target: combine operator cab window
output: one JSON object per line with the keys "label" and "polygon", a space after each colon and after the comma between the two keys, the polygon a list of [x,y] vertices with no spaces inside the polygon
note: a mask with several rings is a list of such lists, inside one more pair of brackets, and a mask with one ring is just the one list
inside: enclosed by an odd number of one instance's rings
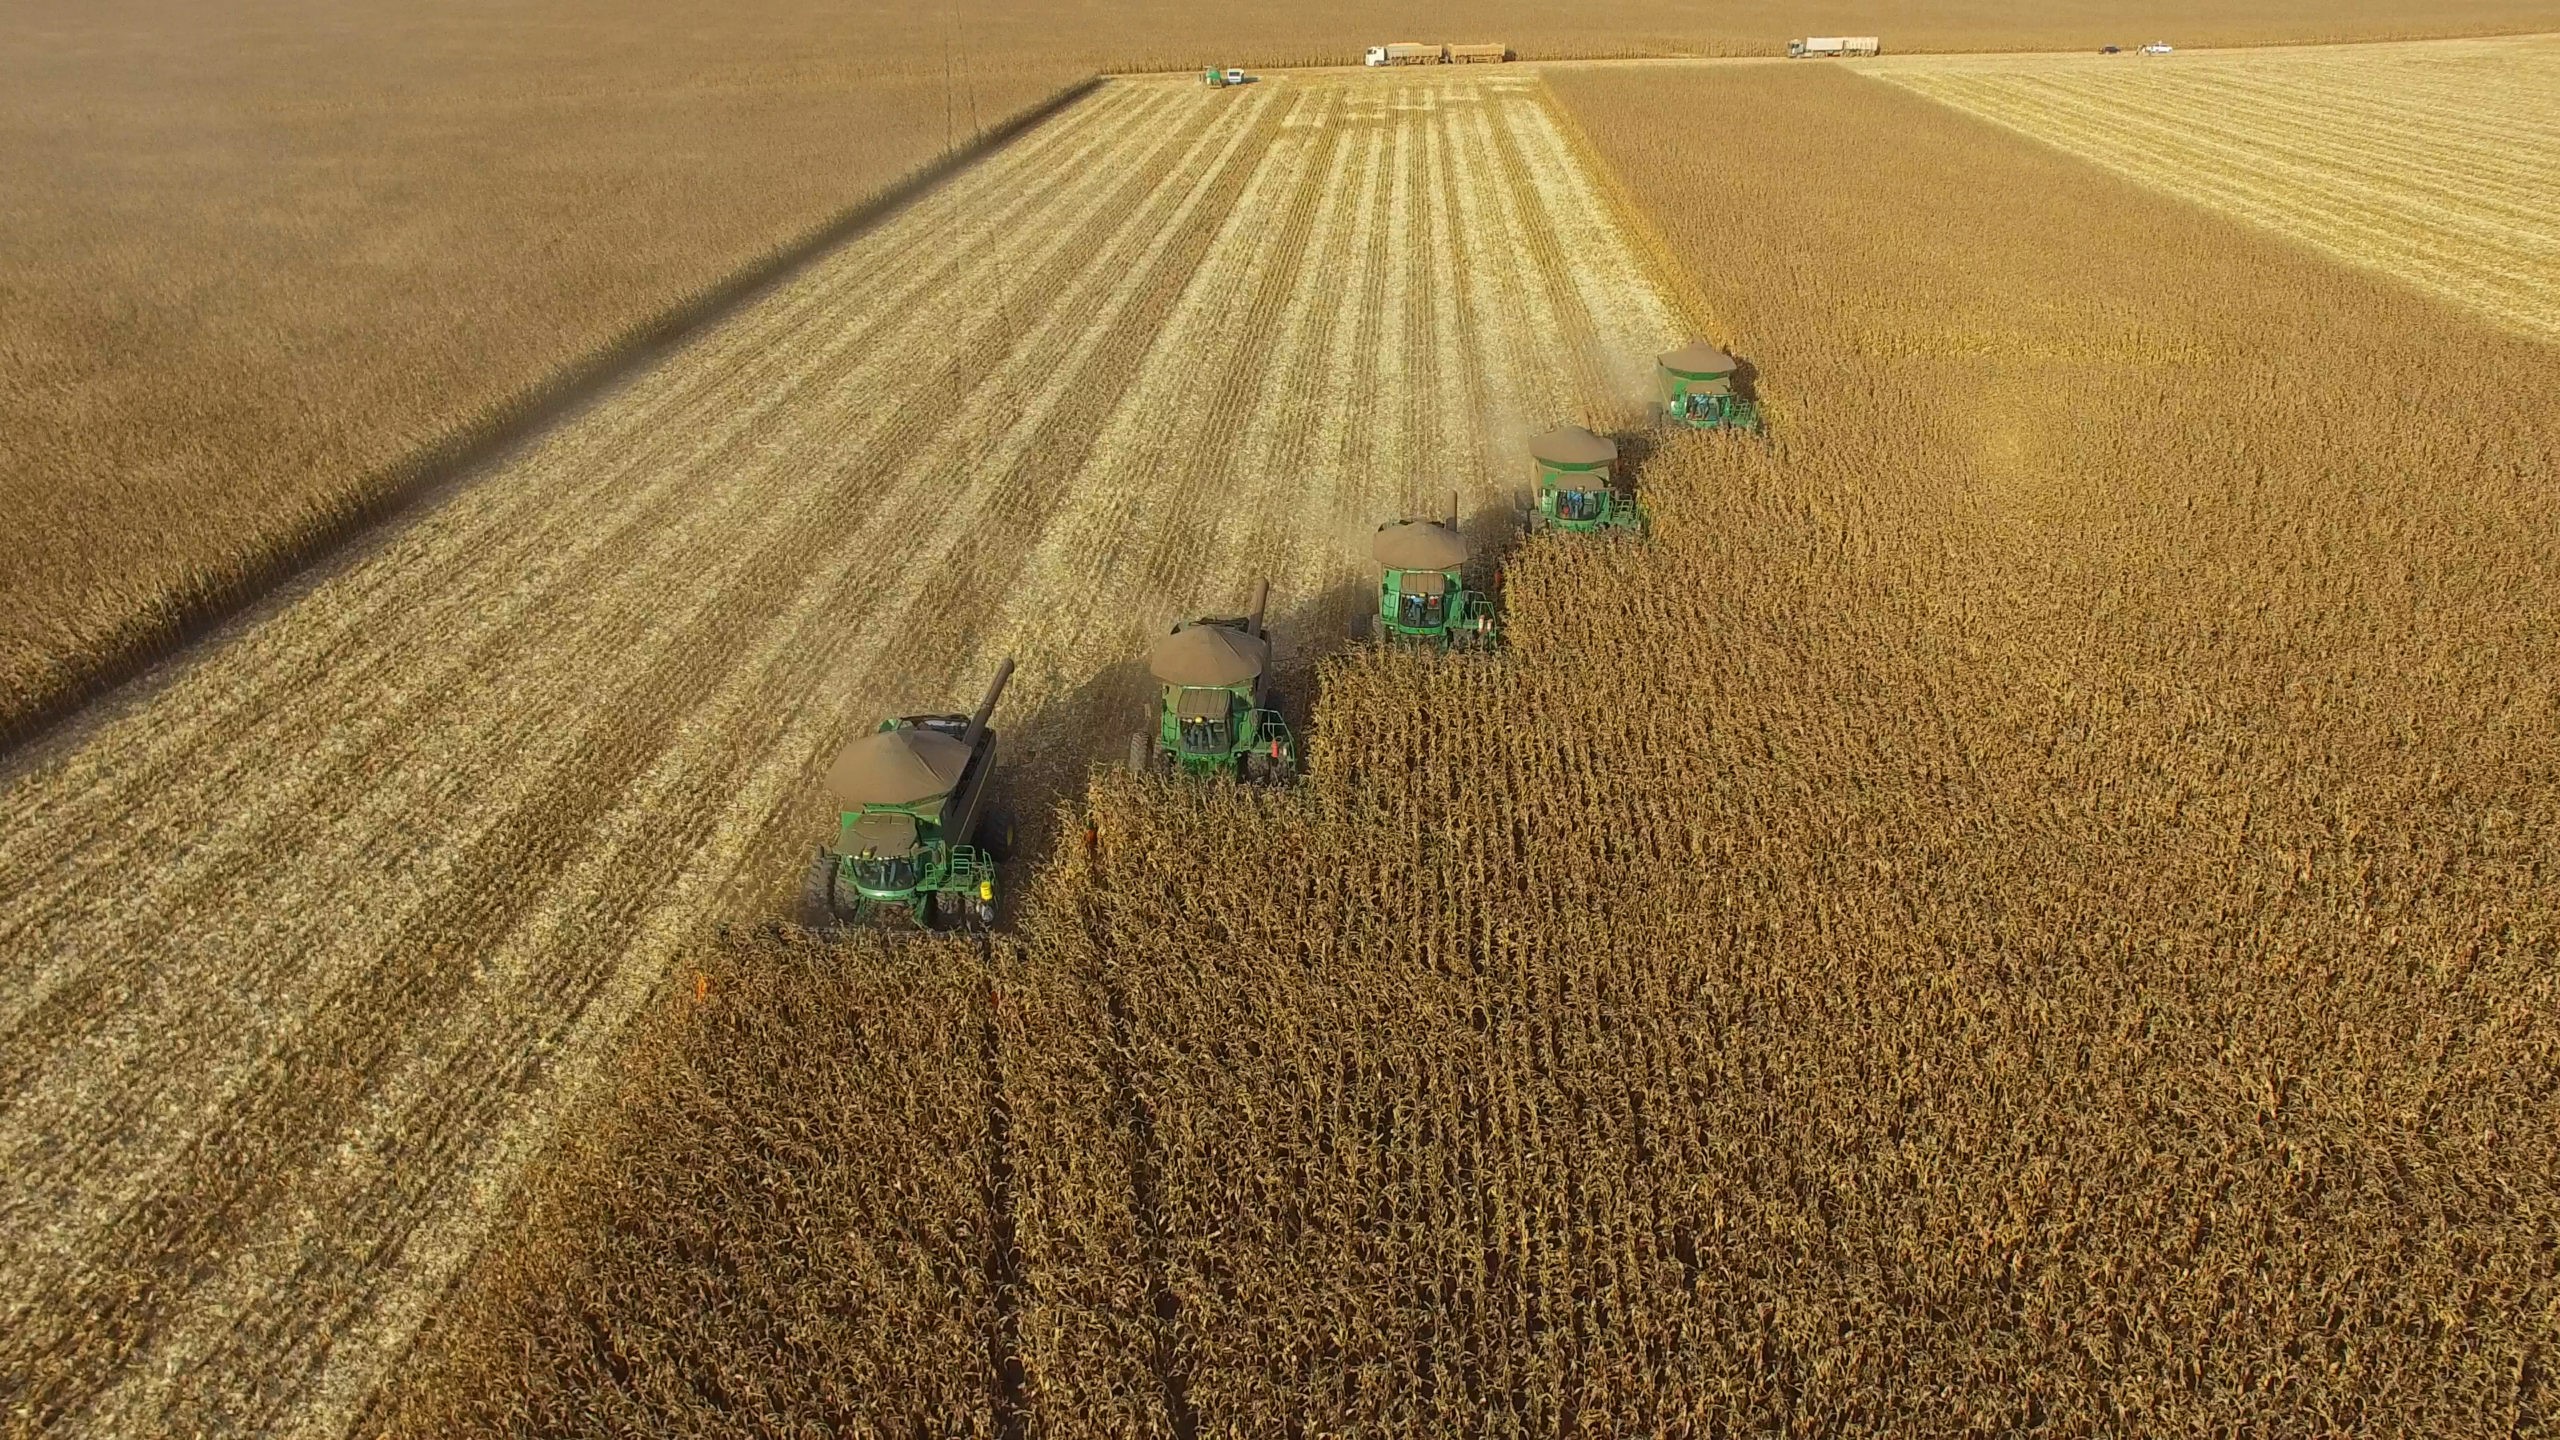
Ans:
{"label": "combine operator cab window", "polygon": [[1563,489],[1557,493],[1556,513],[1560,520],[1571,522],[1587,522],[1602,519],[1606,501],[1606,491]]}
{"label": "combine operator cab window", "polygon": [[1233,695],[1226,690],[1187,688],[1180,693],[1176,708],[1183,749],[1195,755],[1227,754],[1234,746]]}
{"label": "combine operator cab window", "polygon": [[1414,629],[1437,629],[1446,622],[1446,598],[1443,592],[1424,594],[1402,592],[1400,596],[1398,618],[1401,625]]}
{"label": "combine operator cab window", "polygon": [[1691,393],[1683,397],[1687,412],[1692,418],[1712,418],[1721,414],[1723,407],[1723,397],[1711,394]]}
{"label": "combine operator cab window", "polygon": [[902,892],[913,888],[920,878],[914,855],[901,856],[860,858],[853,862],[855,881],[860,888],[871,891]]}

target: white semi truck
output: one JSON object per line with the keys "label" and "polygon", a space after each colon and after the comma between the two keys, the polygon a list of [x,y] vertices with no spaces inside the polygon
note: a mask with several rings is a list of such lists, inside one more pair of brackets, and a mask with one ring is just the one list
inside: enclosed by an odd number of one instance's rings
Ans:
{"label": "white semi truck", "polygon": [[1442,46],[1416,43],[1392,43],[1387,45],[1367,47],[1364,63],[1368,66],[1433,65],[1444,62]]}
{"label": "white semi truck", "polygon": [[1787,51],[1789,58],[1875,56],[1881,51],[1878,37],[1865,37],[1815,37],[1789,40]]}

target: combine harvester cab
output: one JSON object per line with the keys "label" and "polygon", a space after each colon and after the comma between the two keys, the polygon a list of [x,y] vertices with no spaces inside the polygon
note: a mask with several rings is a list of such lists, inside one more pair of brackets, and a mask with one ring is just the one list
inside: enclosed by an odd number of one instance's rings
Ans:
{"label": "combine harvester cab", "polygon": [[1195,776],[1221,775],[1258,783],[1280,783],[1296,775],[1297,755],[1294,738],[1272,699],[1269,683],[1271,648],[1263,623],[1269,586],[1258,582],[1249,615],[1239,618],[1205,618],[1179,623],[1149,650],[1149,672],[1161,688],[1160,701],[1151,708],[1152,730],[1131,736],[1130,764],[1141,773]]}
{"label": "combine harvester cab", "polygon": [[1352,637],[1356,642],[1374,636],[1392,642],[1426,643],[1446,648],[1484,648],[1497,638],[1497,625],[1488,597],[1465,588],[1463,571],[1470,554],[1458,526],[1456,495],[1447,520],[1403,519],[1380,526],[1373,539],[1372,554],[1381,571],[1376,614],[1364,614],[1353,624]]}
{"label": "combine harvester cab", "polygon": [[1762,427],[1757,402],[1735,392],[1734,379],[1739,364],[1732,357],[1700,340],[1688,345],[1657,357],[1658,408],[1667,420],[1696,429],[1735,429],[1758,433]]}
{"label": "combine harvester cab", "polygon": [[879,920],[903,910],[920,928],[947,928],[969,920],[991,925],[997,900],[996,851],[1010,843],[1003,823],[990,821],[987,802],[998,737],[987,724],[1015,665],[1005,661],[974,715],[917,715],[892,719],[841,748],[826,774],[826,788],[839,804],[839,833],[835,846],[821,846],[809,882],[809,908],[824,922]]}
{"label": "combine harvester cab", "polygon": [[1526,509],[1525,528],[1532,534],[1551,529],[1576,534],[1621,530],[1643,533],[1644,520],[1635,499],[1616,488],[1612,471],[1619,452],[1615,442],[1580,426],[1565,425],[1535,437],[1530,443],[1535,478]]}

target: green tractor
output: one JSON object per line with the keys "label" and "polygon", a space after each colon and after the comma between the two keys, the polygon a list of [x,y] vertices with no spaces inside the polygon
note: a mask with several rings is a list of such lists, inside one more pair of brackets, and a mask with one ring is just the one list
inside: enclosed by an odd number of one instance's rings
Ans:
{"label": "green tractor", "polygon": [[1376,612],[1355,618],[1351,637],[1358,642],[1374,637],[1393,642],[1436,644],[1444,648],[1483,648],[1493,643],[1498,630],[1489,597],[1465,587],[1463,573],[1469,552],[1458,525],[1457,500],[1453,493],[1448,519],[1406,519],[1382,524],[1373,538],[1372,553],[1382,572]]}
{"label": "green tractor", "polygon": [[1732,357],[1700,340],[1657,357],[1658,406],[1669,421],[1697,429],[1736,429],[1758,433],[1762,426],[1756,402],[1735,392],[1734,377],[1739,365]]}
{"label": "green tractor", "polygon": [[1527,504],[1526,529],[1533,534],[1552,529],[1577,535],[1621,529],[1641,533],[1645,522],[1634,497],[1616,490],[1611,471],[1619,453],[1615,442],[1578,426],[1566,425],[1535,437],[1530,443],[1536,479]]}
{"label": "green tractor", "polygon": [[1269,679],[1271,648],[1262,623],[1269,589],[1267,581],[1257,584],[1249,614],[1240,618],[1206,618],[1179,623],[1149,651],[1149,670],[1161,689],[1160,701],[1148,709],[1153,728],[1131,736],[1130,766],[1143,773],[1195,776],[1222,775],[1257,783],[1277,783],[1295,775],[1297,756],[1294,738],[1270,696]]}
{"label": "green tractor", "polygon": [[998,738],[987,723],[1015,666],[1009,658],[1000,668],[975,715],[929,714],[891,719],[841,748],[826,775],[826,787],[840,806],[837,844],[820,847],[808,881],[808,908],[824,923],[885,918],[903,911],[921,928],[949,928],[970,920],[990,925],[996,911],[996,852],[1009,843],[1008,825],[990,820],[986,805]]}

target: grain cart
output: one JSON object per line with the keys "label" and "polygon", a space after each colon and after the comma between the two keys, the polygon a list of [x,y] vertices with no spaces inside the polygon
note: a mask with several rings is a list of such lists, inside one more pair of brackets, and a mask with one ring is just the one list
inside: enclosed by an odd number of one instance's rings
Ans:
{"label": "grain cart", "polygon": [[1634,499],[1616,490],[1611,471],[1618,455],[1617,444],[1582,427],[1566,425],[1537,436],[1530,441],[1535,478],[1526,509],[1526,529],[1535,534],[1551,528],[1578,535],[1618,528],[1640,532],[1644,522]]}
{"label": "grain cart", "polygon": [[1462,573],[1469,552],[1458,527],[1456,495],[1452,495],[1448,519],[1404,519],[1381,525],[1373,537],[1372,556],[1382,570],[1376,614],[1363,614],[1353,625],[1353,639],[1366,640],[1374,634],[1387,640],[1437,644],[1448,648],[1475,648],[1491,644],[1497,628],[1488,597],[1465,588]]}
{"label": "grain cart", "polygon": [[975,715],[929,714],[889,719],[839,750],[826,775],[826,788],[840,806],[837,844],[820,847],[809,881],[809,907],[823,922],[875,920],[904,909],[919,927],[945,928],[969,919],[990,924],[995,916],[997,851],[1009,844],[1008,825],[989,822],[987,801],[998,738],[987,723],[1015,666],[1009,658],[999,669]]}
{"label": "grain cart", "polygon": [[1760,417],[1756,402],[1735,392],[1733,378],[1738,366],[1734,359],[1702,341],[1692,341],[1688,346],[1657,356],[1658,404],[1667,419],[1694,428],[1760,430]]}
{"label": "grain cart", "polygon": [[1295,775],[1297,754],[1293,736],[1272,700],[1269,683],[1270,645],[1263,624],[1269,586],[1258,582],[1249,614],[1240,618],[1206,618],[1179,623],[1148,652],[1149,671],[1162,690],[1159,702],[1147,708],[1152,727],[1131,737],[1131,767],[1145,773],[1231,776],[1257,783],[1277,782]]}

